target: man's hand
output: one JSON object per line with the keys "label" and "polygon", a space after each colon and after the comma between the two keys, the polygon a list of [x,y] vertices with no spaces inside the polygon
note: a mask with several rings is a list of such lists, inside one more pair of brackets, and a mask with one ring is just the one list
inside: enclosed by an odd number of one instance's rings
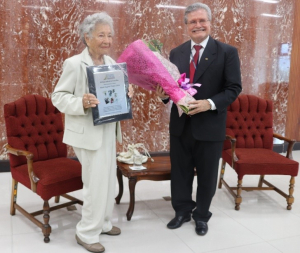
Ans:
{"label": "man's hand", "polygon": [[155,93],[157,93],[155,94],[161,98],[159,99],[163,99],[161,100],[166,99],[170,97],[164,92],[164,91],[162,87],[158,84],[157,84]]}
{"label": "man's hand", "polygon": [[187,104],[189,104],[189,115],[193,115],[202,112],[204,112],[211,109],[211,104],[207,101],[209,100],[194,100],[196,101],[191,101]]}

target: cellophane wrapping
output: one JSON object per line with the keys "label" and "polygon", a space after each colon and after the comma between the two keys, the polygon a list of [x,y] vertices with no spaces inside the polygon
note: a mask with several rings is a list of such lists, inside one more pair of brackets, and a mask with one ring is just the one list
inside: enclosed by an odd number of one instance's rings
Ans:
{"label": "cellophane wrapping", "polygon": [[[194,100],[195,100],[191,95],[184,90],[180,88],[177,81],[180,77],[180,73],[177,67],[172,63],[161,55],[160,53],[151,51],[147,46],[142,40],[136,40],[127,47],[120,56],[117,61],[118,63],[127,62],[127,67],[129,83],[137,85],[147,90],[155,90],[158,83],[162,87],[165,92],[175,104],[180,105],[178,106],[180,116],[182,113],[181,109],[188,107],[188,102]],[[185,113],[187,111],[184,109]]]}

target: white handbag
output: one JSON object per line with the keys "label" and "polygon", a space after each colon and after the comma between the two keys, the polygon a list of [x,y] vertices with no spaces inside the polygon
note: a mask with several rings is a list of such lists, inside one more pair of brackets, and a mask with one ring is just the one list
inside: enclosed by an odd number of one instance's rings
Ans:
{"label": "white handbag", "polygon": [[[138,143],[136,144],[129,144],[127,148],[127,152],[122,152],[117,156],[117,160],[120,162],[122,162],[128,164],[133,164],[133,156],[136,155],[141,156],[142,158],[142,163],[146,163],[149,157],[153,163],[154,160],[151,157],[148,151],[142,143]],[[138,150],[138,148],[142,148],[145,154],[145,155],[140,154],[140,153]]]}

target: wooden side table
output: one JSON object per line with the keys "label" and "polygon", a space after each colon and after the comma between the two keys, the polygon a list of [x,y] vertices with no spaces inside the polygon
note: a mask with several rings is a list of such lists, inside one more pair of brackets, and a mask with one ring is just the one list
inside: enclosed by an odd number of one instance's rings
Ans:
{"label": "wooden side table", "polygon": [[170,157],[168,156],[157,156],[153,158],[155,162],[151,162],[149,158],[148,162],[142,165],[148,169],[138,171],[129,169],[129,166],[133,166],[128,164],[117,162],[117,175],[119,186],[119,194],[115,199],[117,204],[119,204],[123,194],[123,176],[127,177],[129,181],[130,202],[128,210],[126,214],[128,222],[131,218],[134,210],[135,200],[135,187],[137,182],[143,180],[161,181],[166,180],[170,180],[171,176],[171,172]]}

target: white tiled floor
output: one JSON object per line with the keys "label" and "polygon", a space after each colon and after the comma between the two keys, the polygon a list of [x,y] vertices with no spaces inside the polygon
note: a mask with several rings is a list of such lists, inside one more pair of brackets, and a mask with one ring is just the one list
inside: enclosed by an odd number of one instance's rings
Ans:
{"label": "white tiled floor", "polygon": [[[138,182],[136,188],[136,203],[134,213],[131,221],[127,221],[126,216],[129,198],[127,179],[124,178],[124,194],[120,205],[115,205],[113,216],[113,224],[121,228],[123,233],[119,236],[113,237],[105,235],[100,235],[100,241],[105,247],[107,253],[200,253],[204,252],[225,253],[300,253],[300,180],[297,176],[294,195],[295,201],[292,211],[286,211],[286,200],[274,191],[254,192],[242,192],[243,200],[240,211],[235,211],[233,199],[226,189],[217,189],[211,208],[213,215],[209,223],[209,231],[207,235],[202,237],[196,235],[193,221],[184,224],[180,229],[170,230],[166,228],[167,222],[173,218],[174,214],[170,201],[166,201],[161,197],[170,196],[170,181],[161,182],[145,181]],[[39,229],[17,211],[15,217],[9,214],[11,179],[10,173],[0,173],[0,188],[2,200],[0,204],[0,253],[16,253],[53,252],[58,253],[65,252],[88,252],[76,243],[74,237],[76,224],[80,218],[81,207],[77,206],[77,211],[58,210],[51,213],[50,223],[52,227],[51,240],[49,244],[43,243],[43,236]],[[19,184],[18,202],[31,211],[40,209],[43,201]],[[272,176],[267,178],[287,193],[289,176]],[[236,184],[236,175],[228,165],[224,178],[233,185]],[[256,185],[258,180],[257,176],[244,176],[244,186]],[[293,151],[294,159],[300,162],[300,151]],[[74,196],[80,197],[82,191],[74,192]],[[53,204],[53,199],[49,202]]]}

